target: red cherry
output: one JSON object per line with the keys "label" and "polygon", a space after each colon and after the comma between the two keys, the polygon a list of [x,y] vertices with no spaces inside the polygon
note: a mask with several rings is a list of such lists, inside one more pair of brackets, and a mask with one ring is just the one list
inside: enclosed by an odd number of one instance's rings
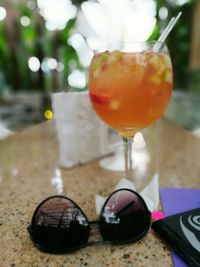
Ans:
{"label": "red cherry", "polygon": [[109,97],[104,95],[98,95],[91,93],[90,94],[90,98],[93,103],[100,104],[108,104],[110,101]]}

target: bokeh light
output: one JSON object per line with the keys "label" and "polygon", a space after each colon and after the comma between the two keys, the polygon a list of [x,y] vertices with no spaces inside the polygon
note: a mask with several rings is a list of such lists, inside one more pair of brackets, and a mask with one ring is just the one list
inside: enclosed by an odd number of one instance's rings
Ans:
{"label": "bokeh light", "polygon": [[81,61],[82,66],[87,67],[89,66],[93,55],[93,53],[89,47],[87,43],[84,39],[82,35],[78,33],[75,33],[68,39],[68,43],[75,49],[79,57],[80,63]]}
{"label": "bokeh light", "polygon": [[36,4],[35,1],[31,0],[27,2],[27,7],[32,10],[34,10],[36,8]]}
{"label": "bokeh light", "polygon": [[20,18],[20,22],[22,26],[26,27],[30,25],[30,18],[27,16],[23,16]]}
{"label": "bokeh light", "polygon": [[56,30],[60,30],[64,29],[66,25],[69,20],[75,18],[77,11],[76,5],[75,7],[70,0],[56,0],[58,1],[52,0],[37,0],[37,6],[38,4],[40,14],[42,15],[46,22],[45,27],[50,31]]}
{"label": "bokeh light", "polygon": [[6,9],[4,7],[0,6],[0,21],[3,21],[6,17],[6,13],[7,15]]}
{"label": "bokeh light", "polygon": [[36,72],[40,69],[40,62],[38,58],[36,57],[33,57],[29,58],[28,62],[28,66],[31,71]]}
{"label": "bokeh light", "polygon": [[124,41],[128,42],[137,41],[146,41],[151,34],[155,26],[156,22],[156,4],[154,0],[133,0],[135,1],[127,0],[111,0],[107,1],[97,1],[99,2],[89,1],[83,2],[81,6],[81,10],[79,13],[77,23],[77,29],[87,40],[87,42],[92,49],[95,50],[109,43],[120,43]]}
{"label": "bokeh light", "polygon": [[165,20],[168,16],[168,9],[167,8],[163,6],[163,8],[162,6],[159,10],[159,15],[160,19]]}
{"label": "bokeh light", "polygon": [[56,70],[60,72],[64,70],[64,64],[62,62],[58,62],[55,58],[51,58],[45,57],[42,62],[41,65],[41,67],[42,71],[46,73],[52,70]]}
{"label": "bokeh light", "polygon": [[47,109],[46,111],[45,109],[44,116],[45,118],[49,120],[53,118],[53,112],[51,110]]}
{"label": "bokeh light", "polygon": [[171,3],[170,4],[174,5],[178,5],[181,6],[187,3],[189,3],[190,0],[167,0]]}
{"label": "bokeh light", "polygon": [[82,89],[86,87],[86,74],[77,69],[73,70],[71,74],[68,77],[68,81],[69,85],[73,88],[78,88]]}
{"label": "bokeh light", "polygon": [[58,64],[56,59],[52,58],[49,58],[48,62],[48,66],[50,70],[53,70],[57,68],[57,64]]}
{"label": "bokeh light", "polygon": [[58,72],[62,72],[64,69],[64,64],[62,62],[58,62],[57,65],[56,69]]}

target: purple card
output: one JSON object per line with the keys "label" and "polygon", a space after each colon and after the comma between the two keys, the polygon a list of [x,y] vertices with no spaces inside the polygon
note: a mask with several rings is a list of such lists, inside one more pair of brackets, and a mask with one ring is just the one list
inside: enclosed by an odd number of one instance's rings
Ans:
{"label": "purple card", "polygon": [[[179,188],[161,188],[160,191],[161,202],[165,216],[169,216],[178,213],[193,209],[198,208],[200,207],[200,189]],[[173,251],[173,256],[174,266],[177,267],[188,267],[189,265],[183,260],[174,252]]]}

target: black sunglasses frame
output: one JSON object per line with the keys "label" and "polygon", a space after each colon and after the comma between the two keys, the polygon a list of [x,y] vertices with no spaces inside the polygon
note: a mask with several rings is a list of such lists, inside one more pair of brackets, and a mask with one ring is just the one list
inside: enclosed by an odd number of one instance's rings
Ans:
{"label": "black sunglasses frame", "polygon": [[[117,245],[115,246],[122,245],[132,243],[134,243],[143,238],[147,233],[150,227],[151,223],[151,213],[148,209],[146,204],[142,197],[136,192],[130,189],[126,188],[122,188],[117,190],[116,190],[109,195],[101,209],[100,216],[99,214],[99,219],[93,221],[89,221],[86,215],[80,207],[80,206],[76,204],[73,200],[65,196],[61,195],[54,195],[49,197],[45,199],[38,205],[33,214],[31,223],[27,228],[28,231],[31,239],[35,247],[36,247],[41,251],[48,253],[55,254],[64,254],[76,252],[82,248],[90,246],[106,244]],[[88,240],[90,235],[93,224],[97,228],[99,228],[101,215],[104,210],[105,207],[110,198],[115,194],[120,191],[125,191],[123,190],[131,192],[137,196],[142,202],[146,210],[147,219],[149,223],[147,228],[140,234],[132,238],[120,241],[101,240],[88,242],[84,243],[79,246],[73,247],[71,249],[67,248],[59,249],[59,250],[51,248],[46,248],[37,243],[34,239],[33,233],[32,231],[34,218],[38,211],[41,206],[46,202],[51,199],[56,198],[62,198],[67,200],[71,202],[75,207],[79,209],[84,216],[87,222],[89,227],[89,231]]]}

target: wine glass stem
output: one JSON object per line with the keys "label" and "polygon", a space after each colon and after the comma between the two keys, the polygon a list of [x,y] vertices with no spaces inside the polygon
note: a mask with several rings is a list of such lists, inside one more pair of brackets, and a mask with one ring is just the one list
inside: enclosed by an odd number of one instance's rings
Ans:
{"label": "wine glass stem", "polygon": [[132,151],[133,137],[121,137],[123,138],[124,148],[125,167],[125,178],[131,181],[132,179]]}

